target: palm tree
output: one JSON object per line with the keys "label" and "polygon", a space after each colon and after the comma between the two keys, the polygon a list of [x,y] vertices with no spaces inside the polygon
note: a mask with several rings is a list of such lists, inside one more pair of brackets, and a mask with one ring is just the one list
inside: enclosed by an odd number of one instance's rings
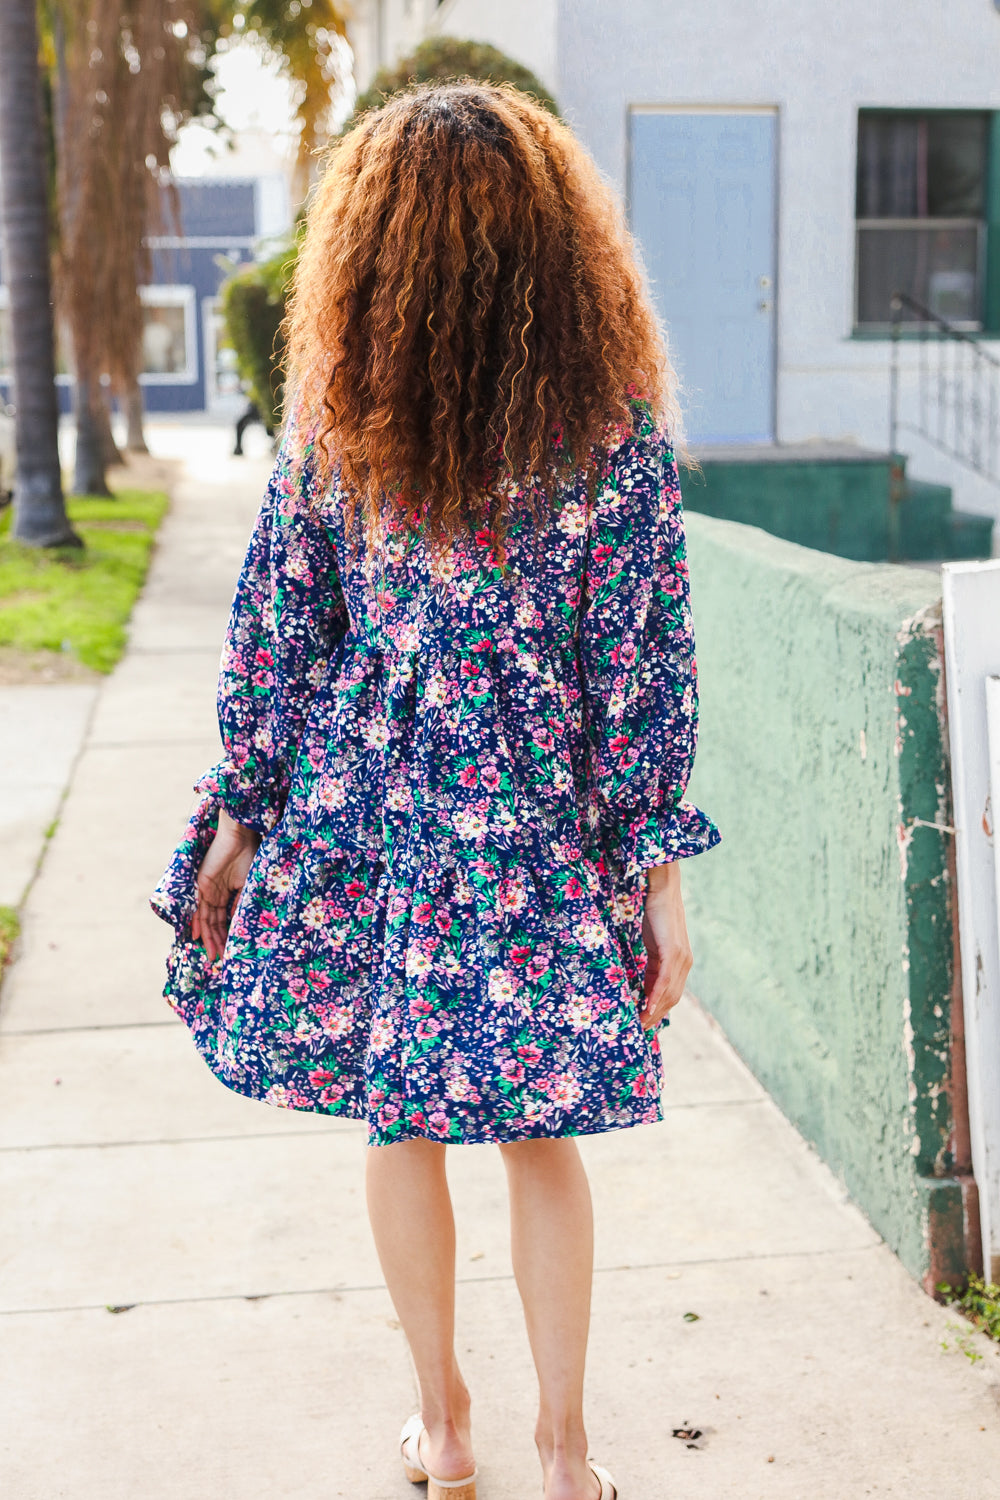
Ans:
{"label": "palm tree", "polygon": [[63,495],[58,450],[58,410],[55,380],[54,336],[49,267],[49,221],[35,0],[4,0],[0,5],[0,207],[3,227],[5,280],[9,291],[18,466],[14,495],[14,537],[37,546],[82,545],[68,521]]}

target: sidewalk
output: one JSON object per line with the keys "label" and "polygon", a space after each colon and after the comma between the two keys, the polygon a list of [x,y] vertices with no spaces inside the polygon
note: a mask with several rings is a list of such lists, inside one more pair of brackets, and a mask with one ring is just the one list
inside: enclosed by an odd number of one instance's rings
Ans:
{"label": "sidewalk", "polygon": [[[128,655],[101,689],[61,816],[25,908],[23,950],[0,995],[0,1492],[14,1500],[422,1500],[403,1478],[393,1444],[414,1403],[414,1382],[363,1218],[363,1127],[272,1109],[229,1093],[210,1076],[159,995],[168,930],[149,913],[146,899],[181,831],[195,775],[217,757],[213,689],[229,598],[267,473],[265,461],[227,459],[228,433],[205,429],[158,436],[190,459],[135,617]],[[691,1001],[683,1001],[666,1036],[665,1123],[584,1141],[599,1223],[588,1422],[594,1454],[617,1474],[622,1500],[853,1500],[864,1495],[986,1500],[1000,1471],[1000,1353],[971,1332],[981,1363],[940,1347],[955,1319],[923,1294]],[[534,1383],[508,1259],[502,1164],[489,1147],[449,1153],[459,1224],[459,1347],[476,1404],[482,1500],[520,1500],[540,1493],[532,1445]],[[687,1449],[670,1430],[691,1425],[708,1433],[704,1449]]]}

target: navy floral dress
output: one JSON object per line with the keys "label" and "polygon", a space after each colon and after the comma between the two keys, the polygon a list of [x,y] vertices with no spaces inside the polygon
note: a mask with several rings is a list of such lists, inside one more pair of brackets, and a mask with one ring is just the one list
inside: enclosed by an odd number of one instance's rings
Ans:
{"label": "navy floral dress", "polygon": [[[152,901],[175,929],[165,992],[213,1073],[233,1089],[279,1106],[366,1119],[372,1144],[419,1136],[450,1142],[502,1141],[603,1131],[661,1118],[659,1034],[642,1030],[644,869],[710,848],[720,838],[710,819],[683,798],[694,755],[697,714],[696,677],[678,473],[668,439],[638,405],[633,428],[610,433],[597,476],[561,484],[537,523],[523,495],[512,493],[504,566],[484,529],[441,554],[405,531],[349,546],[339,485],[319,494],[309,441],[287,431],[239,578],[222,659],[218,707],[225,759],[196,783],[203,797]],[[190,932],[198,867],[213,836],[219,806],[263,837],[232,919],[224,957],[211,963]]]}

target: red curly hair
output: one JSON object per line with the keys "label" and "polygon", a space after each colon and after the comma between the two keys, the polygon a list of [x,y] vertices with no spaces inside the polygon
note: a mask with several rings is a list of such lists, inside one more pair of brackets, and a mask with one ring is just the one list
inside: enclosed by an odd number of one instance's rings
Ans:
{"label": "red curly hair", "polygon": [[301,406],[315,441],[314,459],[324,479],[339,471],[352,521],[359,502],[367,525],[422,525],[429,539],[445,539],[487,520],[501,543],[513,484],[537,493],[577,468],[592,468],[609,426],[633,422],[632,403],[640,397],[677,431],[672,372],[617,203],[583,148],[562,123],[512,87],[466,82],[420,86],[395,97],[365,118],[335,145],[310,207],[286,325],[290,400]]}

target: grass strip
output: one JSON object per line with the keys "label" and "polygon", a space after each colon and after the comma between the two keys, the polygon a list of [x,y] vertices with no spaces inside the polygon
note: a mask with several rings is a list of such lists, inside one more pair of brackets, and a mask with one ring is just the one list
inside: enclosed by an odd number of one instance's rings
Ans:
{"label": "grass strip", "polygon": [[5,966],[14,943],[20,933],[20,925],[17,911],[12,907],[0,904],[0,973]]}
{"label": "grass strip", "polygon": [[111,672],[124,650],[128,618],[147,572],[156,531],[168,505],[165,493],[123,488],[111,499],[81,498],[68,501],[69,518],[85,543],[84,549],[45,549],[26,546],[11,539],[9,507],[0,517],[0,645],[24,651],[70,652],[82,665],[102,673]]}

